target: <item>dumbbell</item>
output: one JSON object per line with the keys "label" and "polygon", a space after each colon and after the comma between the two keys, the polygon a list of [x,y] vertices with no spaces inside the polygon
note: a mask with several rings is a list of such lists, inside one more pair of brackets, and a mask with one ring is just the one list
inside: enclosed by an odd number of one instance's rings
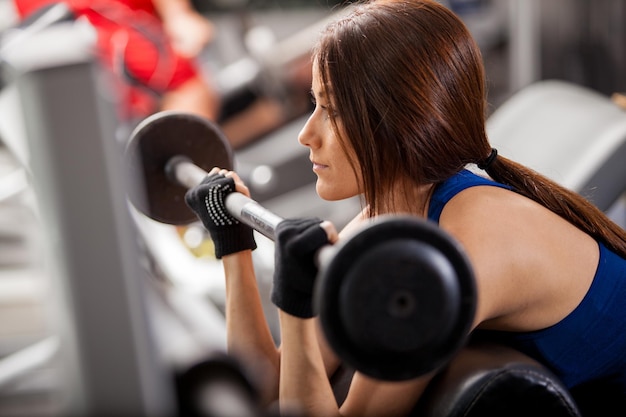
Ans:
{"label": "dumbbell", "polygon": [[[412,216],[381,216],[373,219],[349,238],[322,248],[318,257],[319,275],[315,284],[314,303],[324,333],[332,349],[351,367],[374,378],[396,381],[414,378],[436,369],[452,357],[464,344],[473,320],[476,306],[476,292],[473,271],[465,253],[456,241],[432,222]],[[212,166],[233,169],[232,151],[227,139],[215,124],[199,116],[178,112],[166,111],[148,117],[135,128],[127,145],[126,156],[131,172],[143,186],[129,193],[129,199],[138,210],[156,221],[179,225],[197,221],[197,216],[185,205],[184,196],[188,189],[200,183]],[[226,198],[225,205],[231,215],[271,239],[277,226],[283,219],[241,193],[234,192]]]}

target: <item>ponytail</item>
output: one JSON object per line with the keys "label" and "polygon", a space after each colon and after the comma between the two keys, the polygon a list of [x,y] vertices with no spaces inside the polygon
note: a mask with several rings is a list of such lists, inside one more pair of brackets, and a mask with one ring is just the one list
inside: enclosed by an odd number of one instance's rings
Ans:
{"label": "ponytail", "polygon": [[494,157],[489,162],[494,151],[481,165],[493,180],[513,187],[516,192],[531,199],[547,208],[570,222],[577,227],[603,243],[611,250],[615,252],[621,257],[626,258],[626,231],[611,220],[608,216],[580,194],[568,189],[527,167],[501,156]]}

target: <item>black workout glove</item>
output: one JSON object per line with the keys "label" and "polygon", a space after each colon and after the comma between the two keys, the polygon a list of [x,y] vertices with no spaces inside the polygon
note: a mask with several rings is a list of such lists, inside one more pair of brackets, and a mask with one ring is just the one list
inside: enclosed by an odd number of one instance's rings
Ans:
{"label": "black workout glove", "polygon": [[326,231],[320,227],[321,219],[317,218],[301,218],[297,219],[287,219],[280,222],[275,231],[275,267],[271,301],[280,309],[294,316],[302,318],[313,318],[312,300],[314,285],[318,270],[315,261],[316,252],[323,246],[329,243]]}
{"label": "black workout glove", "polygon": [[197,186],[187,191],[185,195],[185,202],[192,209],[208,231],[214,243],[216,258],[220,260],[223,256],[249,249],[253,250],[257,247],[253,234],[253,229],[237,220],[226,211],[225,202],[226,196],[235,191],[234,179],[217,173],[208,176]]}

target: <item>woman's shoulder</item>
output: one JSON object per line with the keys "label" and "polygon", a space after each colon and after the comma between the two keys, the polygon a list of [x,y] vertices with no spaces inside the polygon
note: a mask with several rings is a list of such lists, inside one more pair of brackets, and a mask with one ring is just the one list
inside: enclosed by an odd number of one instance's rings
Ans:
{"label": "woman's shoulder", "polygon": [[574,228],[570,223],[540,204],[528,198],[509,189],[482,184],[461,190],[450,199],[442,210],[439,222],[444,228],[452,229],[459,233],[468,234],[467,238],[471,237],[482,240],[489,239],[497,242],[511,244],[515,243],[514,247],[521,247],[525,241],[530,245],[538,245],[537,239],[540,235],[545,238],[547,233],[557,235]]}
{"label": "woman's shoulder", "polygon": [[489,186],[495,188],[500,188],[510,190],[511,187],[497,182],[487,177],[474,172],[468,169],[464,169],[436,186],[430,201],[428,213],[428,218],[438,223],[444,207],[457,195],[468,189],[480,186]]}
{"label": "woman's shoulder", "polygon": [[489,305],[484,305],[482,319],[503,315],[511,327],[536,328],[553,324],[566,315],[582,299],[592,280],[598,261],[598,246],[595,240],[556,214],[534,201],[515,192],[498,187],[478,186],[465,189],[450,200],[442,214],[440,225],[459,240],[472,259],[483,293],[483,300],[490,299]]}

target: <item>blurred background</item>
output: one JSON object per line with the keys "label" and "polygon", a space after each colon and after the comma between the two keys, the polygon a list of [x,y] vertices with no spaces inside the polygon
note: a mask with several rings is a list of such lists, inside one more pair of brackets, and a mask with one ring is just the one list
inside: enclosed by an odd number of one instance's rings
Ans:
{"label": "blurred background", "polygon": [[[137,243],[138,279],[148,288],[125,301],[106,299],[107,272],[93,270],[103,287],[101,311],[79,303],[95,295],[63,277],[73,264],[50,260],[56,257],[77,258],[87,267],[95,241],[100,255],[110,250],[101,240],[112,229],[105,212],[91,212],[91,221],[100,224],[89,230],[61,222],[50,225],[50,221],[80,217],[79,213],[90,210],[89,196],[71,199],[72,192],[60,186],[67,178],[53,168],[56,157],[73,162],[99,150],[95,147],[51,151],[29,136],[42,132],[44,137],[80,121],[81,114],[55,116],[63,103],[94,87],[77,81],[72,88],[42,89],[57,73],[20,78],[12,70],[11,55],[16,48],[25,55],[38,36],[19,40],[25,31],[12,0],[0,0],[0,62],[4,65],[0,94],[0,416],[57,416],[61,407],[57,394],[65,389],[65,378],[86,382],[89,369],[100,369],[87,353],[98,349],[92,346],[127,337],[134,344],[136,328],[124,328],[124,314],[96,323],[102,328],[86,331],[78,314],[87,317],[142,302],[147,312],[127,313],[141,315],[151,330],[146,340],[154,341],[156,355],[168,363],[186,366],[210,351],[225,349],[225,333],[223,311],[224,287],[220,263],[212,257],[212,244],[198,224],[177,227],[158,223],[129,208],[133,233],[130,238],[120,231],[126,242]],[[212,25],[212,41],[196,55],[200,69],[220,99],[215,119],[232,139],[237,170],[246,179],[256,200],[283,217],[313,215],[332,220],[341,228],[360,208],[359,201],[321,202],[315,195],[307,151],[297,144],[297,134],[310,112],[308,52],[322,25],[345,10],[342,2],[329,0],[194,0],[190,5]],[[584,87],[616,103],[626,91],[626,0],[452,0],[442,1],[464,20],[482,48],[488,78],[490,115],[519,91],[542,80],[560,80]],[[116,114],[93,119],[106,122],[104,128],[93,127],[94,135],[123,145],[140,119],[158,110],[154,107],[127,119]],[[41,49],[14,62],[33,62],[40,67],[62,68],[53,55],[71,55],[77,31],[72,28],[70,38],[62,37],[45,55]],[[265,297],[269,292],[273,261],[272,242],[258,234],[259,249],[254,252],[259,284]],[[60,359],[60,343],[68,334],[80,359]],[[88,236],[79,249],[68,253],[63,238]],[[268,302],[266,313],[278,342],[275,312]],[[622,198],[610,211],[620,222],[624,219]],[[63,201],[50,204],[45,189],[68,193],[53,197]],[[68,377],[62,367],[68,362],[81,369]],[[38,178],[36,173],[57,172],[57,178]],[[107,351],[122,363],[124,352]],[[110,262],[127,261],[123,254]],[[90,334],[87,342],[80,336],[81,331]],[[71,145],[74,138],[66,138],[61,143]],[[96,168],[84,174],[98,176]],[[116,389],[99,387],[90,392]],[[141,356],[141,348],[135,347],[135,356]],[[108,242],[116,249],[120,242]],[[112,101],[105,93],[104,103]]]}

